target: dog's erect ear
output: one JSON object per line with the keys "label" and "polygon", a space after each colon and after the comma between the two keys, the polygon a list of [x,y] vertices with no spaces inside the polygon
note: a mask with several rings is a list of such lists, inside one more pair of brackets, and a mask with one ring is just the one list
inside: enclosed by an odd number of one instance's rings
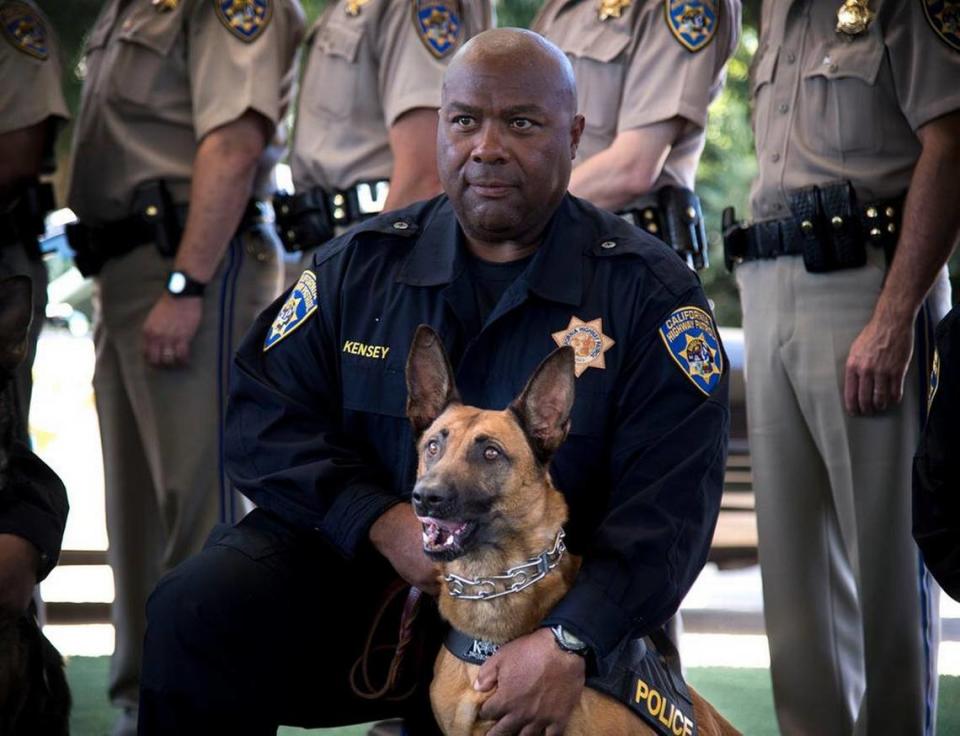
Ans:
{"label": "dog's erect ear", "polygon": [[27,350],[27,336],[32,314],[32,294],[30,278],[24,275],[16,275],[0,281],[0,368],[10,371],[23,359]]}
{"label": "dog's erect ear", "polygon": [[571,424],[570,417],[574,401],[575,389],[574,353],[570,346],[564,346],[554,351],[542,362],[528,382],[520,396],[511,404],[511,408],[519,418],[539,460],[545,462],[565,440]]}
{"label": "dog's erect ear", "polygon": [[444,410],[450,403],[460,403],[460,398],[455,387],[453,371],[439,335],[427,325],[420,325],[415,333],[406,364],[406,381],[408,394],[406,412],[417,435],[423,432]]}

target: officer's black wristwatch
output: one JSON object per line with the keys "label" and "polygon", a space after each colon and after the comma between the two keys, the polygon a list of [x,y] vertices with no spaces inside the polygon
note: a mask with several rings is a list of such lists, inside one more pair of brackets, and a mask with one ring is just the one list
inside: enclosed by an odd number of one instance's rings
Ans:
{"label": "officer's black wristwatch", "polygon": [[184,272],[179,270],[172,270],[169,275],[166,284],[166,290],[173,298],[193,297],[202,296],[204,292],[206,284],[194,279]]}
{"label": "officer's black wristwatch", "polygon": [[562,625],[557,625],[549,628],[554,637],[558,645],[563,650],[585,657],[589,654],[589,649],[588,645],[563,627]]}

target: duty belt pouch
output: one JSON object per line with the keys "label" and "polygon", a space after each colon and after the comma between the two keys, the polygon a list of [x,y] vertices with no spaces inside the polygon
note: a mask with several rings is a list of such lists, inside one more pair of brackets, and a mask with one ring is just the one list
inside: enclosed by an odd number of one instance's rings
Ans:
{"label": "duty belt pouch", "polygon": [[628,640],[613,654],[606,675],[589,676],[586,683],[588,687],[607,694],[628,707],[660,736],[674,736],[681,734],[696,736],[699,732],[696,724],[692,698],[680,672],[679,661],[675,649],[663,635],[655,640],[648,638]]}
{"label": "duty belt pouch", "polygon": [[667,186],[657,191],[659,207],[662,214],[664,232],[663,239],[669,244],[696,270],[704,269],[709,265],[708,244],[699,197],[692,191],[681,187]]}
{"label": "duty belt pouch", "polygon": [[849,181],[822,187],[813,186],[798,190],[792,195],[789,204],[794,221],[796,237],[801,239],[804,264],[809,273],[821,273],[861,267],[866,263],[866,250],[862,235],[855,196]]}
{"label": "duty belt pouch", "polygon": [[142,220],[145,224],[153,229],[153,241],[160,254],[168,258],[174,257],[179,246],[182,231],[172,199],[164,182],[159,180],[153,180],[139,185],[134,192],[132,205],[134,216]]}
{"label": "duty belt pouch", "polygon": [[94,246],[90,228],[81,222],[66,224],[65,232],[70,247],[74,254],[74,262],[77,268],[84,277],[90,277],[98,274],[104,262],[103,255],[98,253]]}
{"label": "duty belt pouch", "polygon": [[276,218],[276,230],[286,251],[292,253],[300,252],[319,245],[331,239],[335,234],[324,193],[318,188],[303,193],[292,195],[281,193],[274,194],[274,207]]}

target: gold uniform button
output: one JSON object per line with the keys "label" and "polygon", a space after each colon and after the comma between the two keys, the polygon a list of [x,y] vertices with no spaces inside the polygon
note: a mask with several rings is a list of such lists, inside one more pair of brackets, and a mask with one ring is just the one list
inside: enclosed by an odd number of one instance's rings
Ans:
{"label": "gold uniform button", "polygon": [[646,225],[646,230],[652,234],[656,234],[658,231],[658,227],[655,223],[651,222]]}
{"label": "gold uniform button", "polygon": [[882,234],[881,230],[878,228],[872,228],[869,233],[872,238],[879,238]]}
{"label": "gold uniform button", "polygon": [[149,217],[153,217],[157,216],[158,212],[158,207],[151,205],[145,208],[145,214]]}
{"label": "gold uniform button", "polygon": [[843,225],[844,222],[842,217],[838,216],[833,216],[831,219],[831,223],[834,229],[840,229]]}
{"label": "gold uniform button", "polygon": [[814,228],[813,224],[810,220],[805,220],[801,222],[801,229],[804,233],[808,234],[812,232]]}
{"label": "gold uniform button", "polygon": [[878,215],[878,211],[875,207],[871,206],[866,209],[866,213],[867,217],[871,219],[875,219]]}
{"label": "gold uniform button", "polygon": [[888,206],[885,210],[885,213],[888,218],[893,218],[895,214],[895,210],[892,206]]}
{"label": "gold uniform button", "polygon": [[686,214],[689,220],[693,221],[696,217],[696,211],[694,207],[690,206],[686,210]]}
{"label": "gold uniform button", "polygon": [[336,194],[333,198],[333,202],[335,206],[339,207],[343,205],[345,201],[343,194]]}

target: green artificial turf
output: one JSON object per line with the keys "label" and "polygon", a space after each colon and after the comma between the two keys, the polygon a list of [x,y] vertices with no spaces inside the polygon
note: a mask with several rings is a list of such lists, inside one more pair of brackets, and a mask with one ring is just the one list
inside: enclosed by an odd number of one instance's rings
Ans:
{"label": "green artificial turf", "polygon": [[[777,736],[768,670],[759,669],[720,668],[689,668],[688,681],[740,730],[750,736]],[[71,733],[75,736],[108,736],[115,714],[106,701],[108,657],[71,657],[68,663],[67,672],[74,699]],[[938,734],[960,734],[960,678],[943,676],[940,680]],[[311,734],[326,736],[365,736],[368,726],[362,725],[338,728],[307,731],[294,728],[281,728],[278,733],[284,736]]]}

